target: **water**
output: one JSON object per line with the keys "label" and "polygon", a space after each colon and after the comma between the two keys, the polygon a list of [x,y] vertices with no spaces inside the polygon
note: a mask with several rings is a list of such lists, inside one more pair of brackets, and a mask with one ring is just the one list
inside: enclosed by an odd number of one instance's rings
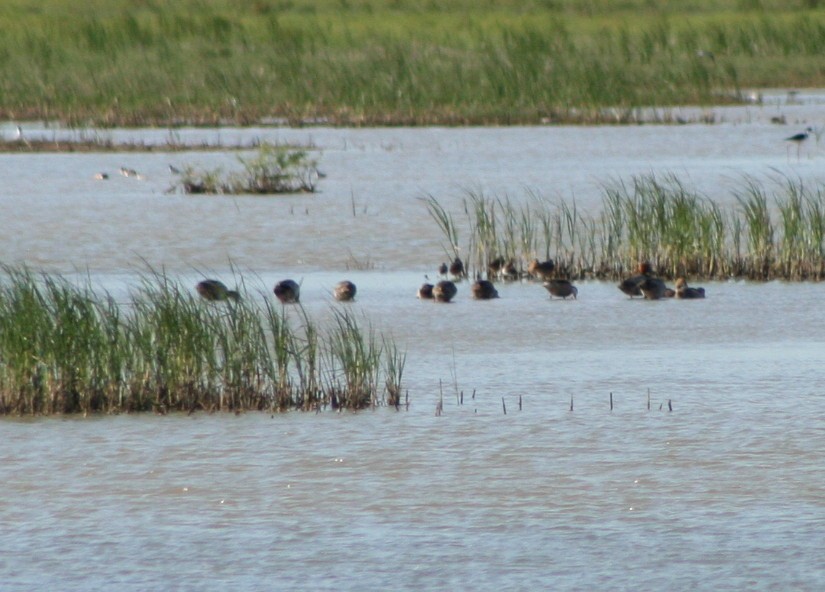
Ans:
{"label": "water", "polygon": [[[823,114],[804,101],[727,111],[723,124],[602,128],[183,130],[180,137],[246,141],[256,138],[314,144],[325,172],[318,195],[274,198],[167,196],[170,163],[235,166],[233,153],[0,155],[0,251],[5,262],[22,262],[71,276],[88,273],[94,283],[124,298],[147,262],[191,283],[206,274],[232,281],[231,264],[250,286],[268,293],[279,278],[302,279],[302,302],[320,323],[331,314],[330,287],[347,276],[359,286],[358,300],[351,307],[406,347],[410,408],[346,414],[320,413],[11,419],[0,422],[0,590],[122,590],[595,590],[821,590],[825,584],[825,496],[822,350],[825,320],[819,309],[824,288],[818,284],[708,282],[706,301],[631,302],[608,282],[581,282],[577,301],[552,301],[538,284],[502,284],[499,301],[472,302],[463,284],[453,305],[417,301],[415,289],[445,256],[440,237],[419,198],[430,194],[454,209],[468,188],[523,199],[527,189],[598,208],[601,182],[634,174],[676,172],[716,199],[727,200],[742,175],[788,175],[823,181],[823,150],[812,141],[797,160],[782,141],[801,126],[822,124]],[[111,133],[163,142],[167,131],[119,131]],[[779,109],[798,125],[776,126],[767,122]],[[145,174],[142,182],[114,174],[123,165]],[[107,183],[91,177],[104,169],[113,175]],[[436,418],[435,406],[443,397],[444,414]]]}

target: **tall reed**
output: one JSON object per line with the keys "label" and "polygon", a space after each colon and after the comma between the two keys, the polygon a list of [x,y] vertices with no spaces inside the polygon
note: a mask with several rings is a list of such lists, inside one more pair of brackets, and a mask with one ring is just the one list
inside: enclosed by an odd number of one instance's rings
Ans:
{"label": "tall reed", "polygon": [[[555,259],[557,275],[577,277],[618,278],[627,275],[642,260],[650,260],[660,274],[668,277],[786,279],[825,279],[825,185],[806,186],[801,180],[779,177],[766,182],[747,176],[731,192],[733,206],[722,206],[696,191],[674,174],[634,176],[628,181],[618,180],[603,184],[602,209],[594,215],[582,213],[574,202],[559,200],[552,202],[530,190],[520,205],[508,196],[501,198],[470,191],[463,201],[470,238],[472,265],[485,270],[492,257],[503,256],[514,259],[520,268],[540,254]],[[444,217],[450,213],[439,205]]]}
{"label": "tall reed", "polygon": [[438,201],[433,196],[427,196],[425,199],[426,206],[431,217],[436,223],[442,232],[449,245],[443,248],[447,254],[453,258],[460,258],[460,252],[458,231],[452,215],[444,209]]}
{"label": "tall reed", "polygon": [[245,291],[240,301],[207,302],[162,273],[153,271],[142,276],[128,303],[118,304],[109,294],[97,295],[89,282],[76,284],[58,275],[37,274],[26,267],[4,266],[0,275],[0,412],[21,414],[210,411],[317,409],[329,405],[353,410],[385,403],[386,398],[397,405],[405,357],[390,338],[370,327],[364,331],[352,315],[336,312],[332,327],[322,329],[300,308],[294,316],[263,292],[259,301]]}
{"label": "tall reed", "polygon": [[335,309],[333,312],[335,324],[329,334],[329,347],[327,351],[328,364],[327,385],[332,397],[331,403],[334,408],[339,407],[357,409],[378,404],[378,378],[381,368],[382,349],[371,325],[364,330],[360,327],[356,318],[351,312]]}

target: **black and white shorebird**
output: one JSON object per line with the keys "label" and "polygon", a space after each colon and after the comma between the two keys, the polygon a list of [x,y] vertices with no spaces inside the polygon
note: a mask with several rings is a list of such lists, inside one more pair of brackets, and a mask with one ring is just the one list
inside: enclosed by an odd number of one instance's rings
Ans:
{"label": "black and white shorebird", "polygon": [[797,160],[801,159],[800,158],[800,154],[802,146],[810,137],[810,136],[814,131],[812,127],[808,127],[803,131],[793,135],[784,139],[788,144],[788,158],[791,144],[796,144],[797,150]]}
{"label": "black and white shorebird", "polygon": [[26,145],[27,147],[31,147],[31,146],[27,138],[25,137],[21,126],[17,124],[15,131],[13,135],[13,141],[22,144]]}
{"label": "black and white shorebird", "polygon": [[139,173],[135,170],[130,168],[124,167],[120,167],[120,174],[126,177],[133,178],[141,180],[144,179],[143,175]]}

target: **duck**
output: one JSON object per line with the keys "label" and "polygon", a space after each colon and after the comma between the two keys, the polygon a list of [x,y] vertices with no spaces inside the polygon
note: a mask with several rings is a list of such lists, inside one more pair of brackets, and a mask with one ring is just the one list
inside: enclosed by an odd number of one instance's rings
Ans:
{"label": "duck", "polygon": [[652,270],[650,263],[646,261],[643,261],[638,264],[636,275],[624,279],[618,286],[619,289],[630,297],[640,297],[644,295],[639,285],[651,274]]}
{"label": "duck", "polygon": [[430,283],[426,282],[418,289],[417,296],[418,298],[424,300],[429,300],[433,299],[433,295],[434,285]]}
{"label": "duck", "polygon": [[280,302],[284,304],[295,303],[299,303],[300,289],[299,284],[290,279],[280,281],[276,284],[273,291]]}
{"label": "duck", "polygon": [[446,263],[442,262],[439,268],[438,272],[439,276],[447,276],[449,269],[448,265]]}
{"label": "duck", "polygon": [[548,259],[542,262],[540,262],[536,257],[528,266],[527,270],[529,275],[536,279],[543,280],[549,280],[555,268],[555,264],[552,259]]}
{"label": "duck", "polygon": [[462,260],[457,256],[449,267],[449,272],[454,278],[459,279],[466,277],[466,271]]}
{"label": "duck", "polygon": [[457,292],[457,288],[453,282],[448,280],[444,280],[439,282],[433,287],[432,294],[434,300],[438,302],[443,302],[445,303],[450,302]]}
{"label": "duck", "polygon": [[519,277],[519,272],[514,261],[511,259],[504,264],[500,271],[501,278],[505,281],[516,281]]}
{"label": "duck", "polygon": [[489,261],[487,268],[487,272],[488,278],[499,277],[505,265],[505,259],[499,256]]}
{"label": "duck", "polygon": [[207,279],[198,283],[196,286],[197,293],[206,300],[211,301],[221,301],[229,299],[236,301],[240,300],[240,295],[237,291],[228,289],[227,286],[218,280],[212,279]]}
{"label": "duck", "polygon": [[644,296],[645,299],[652,300],[656,300],[673,296],[675,291],[668,289],[664,281],[659,278],[647,276],[638,284],[638,287]]}
{"label": "duck", "polygon": [[348,280],[343,280],[336,285],[333,291],[333,295],[336,300],[344,302],[352,301],[354,298],[357,290],[355,284]]}
{"label": "duck", "polygon": [[643,296],[643,295],[639,287],[639,283],[644,280],[644,277],[637,276],[633,276],[623,280],[618,286],[621,291],[629,296],[630,298]]}
{"label": "duck", "polygon": [[569,296],[573,296],[574,299],[577,299],[578,290],[568,279],[553,279],[544,283],[543,285],[548,291],[552,297],[558,297],[565,299]]}
{"label": "duck", "polygon": [[483,300],[499,298],[499,295],[493,283],[487,280],[478,278],[471,286],[471,290],[473,298],[479,300]]}
{"label": "duck", "polygon": [[681,299],[700,299],[705,298],[705,290],[703,287],[693,288],[688,286],[686,280],[681,277],[676,280],[676,284],[675,297]]}

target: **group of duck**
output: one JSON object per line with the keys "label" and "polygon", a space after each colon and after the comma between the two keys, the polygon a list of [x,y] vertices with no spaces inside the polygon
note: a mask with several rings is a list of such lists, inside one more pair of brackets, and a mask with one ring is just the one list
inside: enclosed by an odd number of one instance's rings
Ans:
{"label": "group of duck", "polygon": [[[236,301],[240,300],[240,295],[238,291],[228,289],[226,285],[216,279],[206,279],[196,284],[196,289],[199,295],[209,301],[231,300]],[[293,280],[287,279],[279,282],[275,285],[273,291],[278,300],[284,304],[300,303],[300,285]],[[353,282],[345,280],[338,283],[333,290],[333,297],[339,301],[352,301],[356,293],[356,287]]]}
{"label": "group of duck", "polygon": [[[618,286],[621,291],[631,297],[642,297],[649,300],[656,300],[664,298],[696,299],[705,297],[705,289],[689,287],[684,278],[677,278],[674,289],[667,287],[663,280],[653,275],[651,263],[645,261],[640,263],[636,274],[623,280]],[[449,303],[458,293],[455,281],[460,281],[468,277],[461,258],[456,258],[451,265],[442,264],[438,271],[441,276],[452,276],[453,280],[443,279],[434,284],[426,282],[418,289],[418,299]],[[552,260],[541,261],[534,259],[528,266],[525,276],[542,281],[551,298],[577,298],[578,290],[568,279],[552,277],[556,267]],[[226,285],[216,279],[206,279],[197,284],[196,289],[200,296],[209,301],[236,300],[241,299],[238,291],[228,289]],[[285,279],[275,285],[273,291],[278,300],[284,304],[298,303],[300,299],[300,285],[292,279]],[[491,280],[477,277],[470,288],[473,299],[486,300],[498,298],[499,294]],[[512,264],[495,259],[488,267],[488,277],[496,277],[500,279],[517,279],[521,276]],[[347,279],[336,284],[332,292],[334,299],[345,302],[354,300],[357,290],[356,285]]]}
{"label": "group of duck", "polygon": [[[575,299],[579,291],[568,279],[556,278],[552,277],[556,265],[551,259],[541,262],[536,258],[528,265],[526,276],[534,279],[543,280],[543,284],[550,294],[551,298],[556,297],[565,299],[571,296]],[[418,289],[418,298],[424,300],[433,300],[437,302],[450,302],[457,293],[455,282],[449,279],[444,279],[434,284],[426,282]],[[505,281],[514,281],[520,279],[523,275],[518,270],[513,261],[506,261],[501,258],[497,258],[488,265],[487,278],[495,278]],[[470,288],[473,299],[480,300],[486,300],[498,298],[499,294],[492,281],[478,276]],[[450,265],[442,263],[439,269],[439,276],[450,276],[459,281],[467,277],[464,265],[460,258],[456,257]]]}
{"label": "group of duck", "polygon": [[663,279],[654,276],[651,264],[647,260],[639,263],[637,274],[622,281],[618,286],[621,291],[631,297],[643,297],[650,300],[658,300],[663,298],[696,299],[705,298],[705,289],[701,287],[694,288],[689,286],[683,277],[676,278],[675,289],[667,287]]}
{"label": "group of duck", "polygon": [[[692,288],[682,276],[676,280],[675,289],[667,287],[664,280],[654,276],[651,263],[644,261],[639,264],[636,274],[623,280],[618,286],[621,291],[631,297],[642,297],[649,300],[656,300],[664,298],[695,299],[705,298],[705,288]],[[553,277],[557,267],[551,259],[543,261],[535,259],[529,264],[525,274],[520,273],[512,261],[506,262],[500,258],[492,261],[487,270],[487,277],[513,281],[523,277],[542,281],[551,298],[577,298],[578,288],[568,279]],[[433,284],[426,282],[418,289],[418,298],[448,303],[457,293],[457,288],[453,280],[445,279]],[[471,294],[474,299],[483,300],[498,298],[499,294],[492,281],[478,277],[471,286]],[[438,273],[443,276],[448,274],[459,280],[468,277],[461,259],[457,257],[450,266],[443,262]]]}

